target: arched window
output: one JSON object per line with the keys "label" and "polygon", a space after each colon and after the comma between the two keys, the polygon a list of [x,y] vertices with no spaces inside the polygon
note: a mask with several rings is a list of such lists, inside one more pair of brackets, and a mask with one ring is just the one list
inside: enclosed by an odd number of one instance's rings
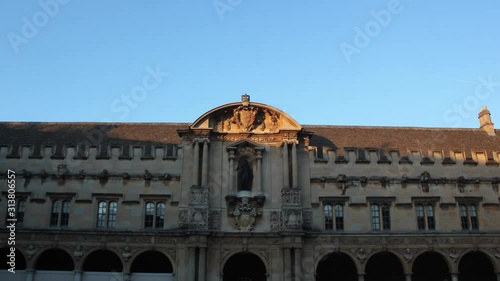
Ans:
{"label": "arched window", "polygon": [[17,225],[20,226],[21,226],[24,220],[25,206],[26,200],[23,199],[18,201],[16,217],[17,219]]}
{"label": "arched window", "polygon": [[417,221],[417,225],[419,230],[434,230],[435,228],[434,209],[432,205],[430,204],[426,205],[424,209],[424,204],[418,204],[417,206],[416,204]]}
{"label": "arched window", "polygon": [[64,227],[68,226],[69,222],[70,205],[70,201],[68,200],[60,201],[62,200],[55,200],[52,204],[51,214],[50,219],[50,226],[53,227]]}
{"label": "arched window", "polygon": [[467,230],[469,229],[468,214],[466,205],[460,205],[459,207],[461,222],[462,228],[463,230]]}
{"label": "arched window", "polygon": [[118,205],[116,201],[99,201],[98,206],[97,225],[96,223],[97,228],[114,228],[116,224],[117,216],[116,218],[117,212],[117,207]]}
{"label": "arched window", "polygon": [[331,205],[329,204],[325,204],[324,207],[325,226],[325,230],[333,230],[333,210]]}
{"label": "arched window", "polygon": [[372,204],[371,207],[372,225],[372,229],[375,230],[380,230],[380,215],[379,206],[376,204]]}
{"label": "arched window", "polygon": [[375,203],[371,205],[372,227],[373,230],[390,230],[391,226],[390,213],[390,209],[389,205],[383,203],[380,207],[378,204]]}
{"label": "arched window", "polygon": [[344,228],[344,223],[343,216],[344,218],[343,210],[343,206],[340,204],[336,204],[335,207],[335,220],[336,230],[343,230]]}
{"label": "arched window", "polygon": [[388,205],[384,204],[383,206],[382,204],[382,215],[383,229],[386,230],[390,230],[391,226],[390,219],[390,209]]}
{"label": "arched window", "polygon": [[165,214],[165,203],[161,202],[156,202],[158,203],[153,202],[149,201],[151,202],[146,202],[145,207],[145,212],[144,227],[147,228],[163,228],[164,224]]}

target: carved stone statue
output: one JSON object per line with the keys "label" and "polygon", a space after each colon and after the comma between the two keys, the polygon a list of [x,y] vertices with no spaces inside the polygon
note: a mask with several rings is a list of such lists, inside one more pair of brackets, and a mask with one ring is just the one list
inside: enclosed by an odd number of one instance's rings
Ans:
{"label": "carved stone statue", "polygon": [[252,168],[249,163],[248,159],[244,158],[241,158],[238,163],[238,191],[251,191],[252,187],[253,177],[253,173]]}

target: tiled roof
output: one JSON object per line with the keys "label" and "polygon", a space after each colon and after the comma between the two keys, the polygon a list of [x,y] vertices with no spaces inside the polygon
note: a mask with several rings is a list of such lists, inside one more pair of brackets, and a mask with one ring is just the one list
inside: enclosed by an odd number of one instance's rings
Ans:
{"label": "tiled roof", "polygon": [[[403,151],[410,149],[432,150],[437,149],[448,151],[453,150],[460,150],[469,151],[473,150],[494,151],[500,151],[500,131],[496,130],[497,136],[490,136],[480,129],[426,128],[390,127],[324,126],[304,125],[302,129],[314,133],[309,145],[316,146],[324,146],[336,148],[356,147],[371,148],[396,149]],[[122,144],[141,144],[148,143],[153,144],[180,143],[181,140],[176,130],[189,128],[190,123],[30,123],[2,122],[0,126],[0,145],[22,144],[56,144],[75,145],[80,143],[121,145]]]}

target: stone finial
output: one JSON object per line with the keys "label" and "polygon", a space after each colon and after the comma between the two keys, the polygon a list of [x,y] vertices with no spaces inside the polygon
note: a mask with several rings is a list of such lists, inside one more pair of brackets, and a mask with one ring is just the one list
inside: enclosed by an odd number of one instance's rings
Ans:
{"label": "stone finial", "polygon": [[486,132],[491,136],[495,136],[494,124],[493,124],[491,120],[491,116],[490,112],[485,105],[479,113],[478,118],[480,122],[480,129],[482,129]]}
{"label": "stone finial", "polygon": [[250,96],[248,94],[244,94],[241,96],[241,100],[243,104],[243,106],[248,106],[250,102]]}

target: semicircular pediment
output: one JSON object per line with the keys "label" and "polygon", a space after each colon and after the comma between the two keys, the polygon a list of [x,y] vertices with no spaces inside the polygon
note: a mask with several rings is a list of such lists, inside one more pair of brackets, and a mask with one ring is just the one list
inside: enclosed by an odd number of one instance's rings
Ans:
{"label": "semicircular pediment", "polygon": [[192,129],[210,129],[215,132],[222,133],[251,133],[256,134],[277,133],[282,130],[293,131],[300,131],[302,128],[293,118],[284,112],[278,109],[268,105],[259,103],[251,102],[248,95],[242,95],[242,102],[231,103],[220,106],[209,111],[198,118],[190,127]]}

